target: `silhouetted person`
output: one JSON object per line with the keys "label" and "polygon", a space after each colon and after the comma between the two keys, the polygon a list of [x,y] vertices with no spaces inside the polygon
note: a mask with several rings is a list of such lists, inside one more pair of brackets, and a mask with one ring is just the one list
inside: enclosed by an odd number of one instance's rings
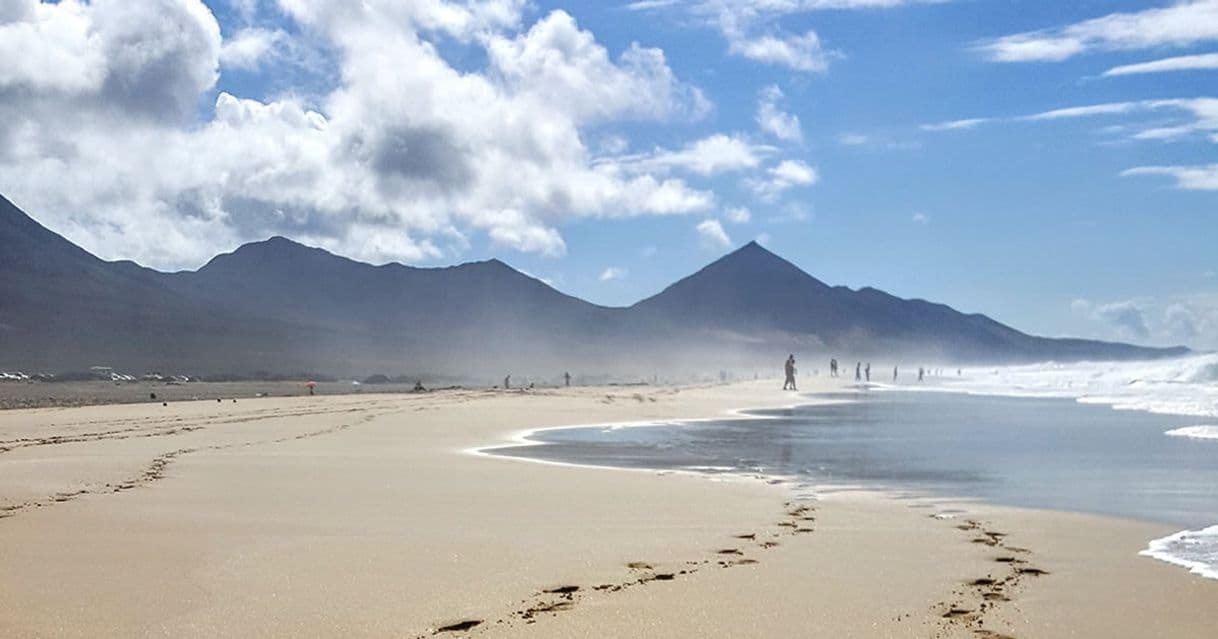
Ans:
{"label": "silhouetted person", "polygon": [[857,381],[861,381],[861,362],[856,363],[855,380]]}
{"label": "silhouetted person", "polygon": [[867,382],[871,381],[870,380],[870,365],[869,361],[866,365],[865,370],[865,377]]}
{"label": "silhouetted person", "polygon": [[564,372],[564,382],[566,387],[569,387],[570,385],[571,380],[571,376],[569,372]]}
{"label": "silhouetted person", "polygon": [[783,390],[797,390],[796,386],[795,373],[796,373],[795,360],[793,354],[790,354],[784,365],[785,375]]}
{"label": "silhouetted person", "polygon": [[893,373],[893,382],[896,382],[898,378],[898,367],[894,366]]}
{"label": "silhouetted person", "polygon": [[510,378],[511,378],[510,374],[504,377],[504,389],[510,389]]}
{"label": "silhouetted person", "polygon": [[921,367],[919,367],[918,372],[918,382],[922,382],[924,378],[924,369]]}
{"label": "silhouetted person", "polygon": [[831,358],[830,363],[830,376],[835,378],[838,377],[838,364],[836,358]]}

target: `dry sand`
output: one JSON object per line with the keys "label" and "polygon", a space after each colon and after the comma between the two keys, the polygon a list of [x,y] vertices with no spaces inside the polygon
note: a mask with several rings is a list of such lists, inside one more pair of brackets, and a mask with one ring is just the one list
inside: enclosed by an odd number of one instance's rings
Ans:
{"label": "dry sand", "polygon": [[469,448],[507,442],[522,428],[717,415],[740,406],[779,406],[798,399],[766,382],[699,388],[589,388],[527,393],[455,391],[414,396],[362,395],[0,411],[0,637],[414,637],[418,636],[675,637],[1213,637],[1218,631],[1218,583],[1135,554],[1148,539],[1172,532],[1154,525],[1088,516],[825,491],[818,500],[796,499],[787,488],[745,479],[719,481],[681,474],[582,468],[472,455]]}

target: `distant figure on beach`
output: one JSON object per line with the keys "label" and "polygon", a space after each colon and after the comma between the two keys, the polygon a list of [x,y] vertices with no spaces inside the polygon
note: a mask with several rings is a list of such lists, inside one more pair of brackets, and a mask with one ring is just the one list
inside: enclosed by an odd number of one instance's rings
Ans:
{"label": "distant figure on beach", "polygon": [[571,382],[571,376],[569,372],[564,372],[564,382],[566,387],[569,387]]}
{"label": "distant figure on beach", "polygon": [[510,382],[511,376],[510,374],[506,376],[505,376],[503,385],[504,389],[510,389]]}
{"label": "distant figure on beach", "polygon": [[838,364],[836,358],[831,358],[830,363],[830,377],[838,377]]}
{"label": "distant figure on beach", "polygon": [[861,381],[861,362],[856,362],[855,381]]}
{"label": "distant figure on beach", "polygon": [[924,378],[924,369],[921,367],[919,367],[918,372],[918,382],[922,382]]}
{"label": "distant figure on beach", "polygon": [[785,373],[785,378],[783,390],[797,390],[795,377],[796,371],[794,354],[790,354],[784,365]]}
{"label": "distant figure on beach", "polygon": [[894,365],[893,374],[893,382],[896,382],[898,379],[898,367]]}
{"label": "distant figure on beach", "polygon": [[414,384],[413,392],[426,392],[426,388],[422,384],[421,380],[417,380],[415,386]]}
{"label": "distant figure on beach", "polygon": [[865,378],[867,382],[870,382],[870,371],[871,367],[869,361],[866,365],[864,372],[865,372]]}

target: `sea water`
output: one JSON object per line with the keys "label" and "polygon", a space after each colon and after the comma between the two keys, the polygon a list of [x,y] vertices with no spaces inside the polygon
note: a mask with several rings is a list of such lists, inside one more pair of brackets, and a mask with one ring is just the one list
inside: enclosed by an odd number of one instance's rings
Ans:
{"label": "sea water", "polygon": [[774,410],[747,411],[739,418],[611,427],[549,429],[529,435],[531,445],[495,449],[496,454],[598,466],[755,474],[813,484],[863,486],[910,494],[973,497],[994,503],[1125,516],[1180,526],[1182,532],[1151,542],[1144,554],[1182,566],[1204,576],[1218,579],[1218,356],[1208,355],[1149,363],[1057,365],[956,370],[922,384],[871,385],[814,399],[835,401]]}

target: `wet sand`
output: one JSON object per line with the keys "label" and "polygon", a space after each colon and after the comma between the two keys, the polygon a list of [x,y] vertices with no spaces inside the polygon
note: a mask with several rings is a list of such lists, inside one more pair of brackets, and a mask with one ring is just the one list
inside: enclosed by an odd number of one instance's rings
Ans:
{"label": "wet sand", "polygon": [[457,391],[416,395],[356,395],[15,410],[0,415],[0,637],[652,636],[1085,637],[1211,637],[1218,624],[1218,583],[1136,554],[1148,539],[1172,532],[1158,526],[1097,517],[925,500],[900,500],[853,491],[824,491],[817,500],[762,481],[573,467],[473,455],[467,449],[509,442],[521,428],[722,415],[731,408],[778,406],[799,400],[773,381],[701,388],[589,388],[523,392]]}

